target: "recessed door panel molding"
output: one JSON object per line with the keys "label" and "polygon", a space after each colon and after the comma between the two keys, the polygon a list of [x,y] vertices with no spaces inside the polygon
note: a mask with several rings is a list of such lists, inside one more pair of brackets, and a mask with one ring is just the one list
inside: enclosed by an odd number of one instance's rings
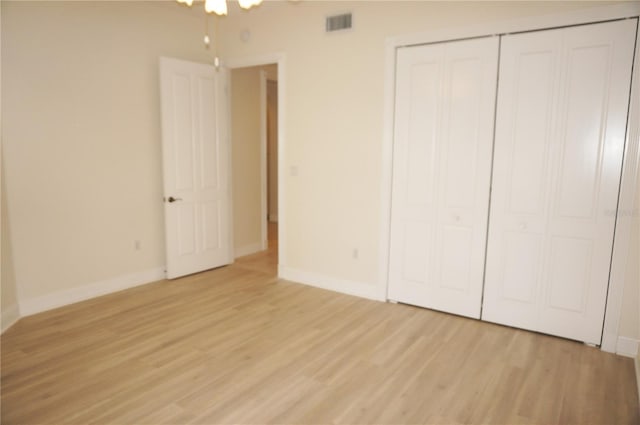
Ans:
{"label": "recessed door panel molding", "polygon": [[222,204],[217,200],[209,200],[211,201],[204,202],[201,208],[203,220],[202,220],[204,229],[203,234],[204,239],[203,242],[203,250],[212,251],[219,250],[223,245],[223,241],[221,240],[222,232],[220,231],[222,224],[221,219],[222,215],[220,206]]}
{"label": "recessed door panel molding", "polygon": [[435,171],[437,136],[433,130],[437,127],[439,100],[439,83],[442,71],[440,64],[433,57],[427,61],[416,64],[410,68],[409,84],[411,88],[408,101],[408,111],[410,115],[406,124],[408,128],[405,136],[407,141],[405,160],[407,175],[412,177],[407,181],[407,205],[418,207],[433,204],[435,197],[435,186],[436,180]]}
{"label": "recessed door panel molding", "polygon": [[402,280],[418,285],[424,284],[427,280],[427,270],[431,267],[427,261],[430,257],[429,246],[422,242],[430,239],[430,226],[423,221],[407,221],[404,226],[403,241],[402,251],[400,257],[402,260]]}
{"label": "recessed door panel molding", "polygon": [[470,290],[469,286],[471,282],[470,276],[473,257],[471,248],[473,245],[473,231],[466,226],[456,226],[444,225],[442,231],[442,256],[441,273],[439,277],[440,285],[443,288],[457,290],[465,293]]}
{"label": "recessed door panel molding", "polygon": [[220,167],[214,167],[208,166],[210,162],[217,163],[220,159],[220,151],[219,147],[220,139],[216,133],[216,119],[211,119],[211,117],[216,117],[216,104],[210,100],[215,98],[216,94],[215,87],[215,81],[210,78],[203,78],[201,77],[197,79],[198,110],[199,116],[198,122],[199,130],[199,166],[203,170],[199,175],[201,179],[200,184],[202,188],[215,191],[219,190],[219,177]]}
{"label": "recessed door panel molding", "polygon": [[396,117],[394,143],[393,189],[390,249],[389,299],[476,318],[480,315],[488,207],[495,97],[499,41],[496,36],[478,39],[443,43],[399,49],[397,58]]}
{"label": "recessed door panel molding", "polygon": [[196,251],[196,224],[197,222],[196,211],[193,205],[187,204],[185,205],[179,205],[175,206],[177,218],[177,233],[181,236],[178,240],[178,246],[177,253],[178,257],[187,257],[193,255]]}
{"label": "recessed door panel molding", "polygon": [[224,70],[217,71],[213,66],[162,57],[160,62],[164,182],[167,277],[173,278],[217,267],[231,263],[230,219],[229,160],[225,128],[226,122],[223,115],[225,102],[222,86]]}
{"label": "recessed door panel molding", "polygon": [[491,200],[485,287],[482,319],[597,344],[601,339],[614,231],[617,203],[624,145],[636,26],[636,19],[505,36],[502,40]]}
{"label": "recessed door panel molding", "polygon": [[[512,111],[502,111],[503,114],[512,114],[515,118],[505,130],[514,141],[511,152],[499,152],[498,155],[511,155],[512,167],[516,172],[510,174],[510,186],[508,202],[509,211],[516,214],[542,214],[545,202],[543,181],[548,169],[547,159],[553,114],[553,76],[557,65],[554,53],[550,47],[550,41],[543,38],[539,43],[539,49],[531,52],[527,52],[515,58],[507,58],[502,60],[515,60],[513,64],[518,74],[502,77],[515,87],[510,99],[516,109]],[[546,48],[541,44],[547,44]]]}
{"label": "recessed door panel molding", "polygon": [[545,304],[552,308],[582,314],[586,313],[585,301],[591,285],[591,279],[587,265],[592,264],[593,242],[589,239],[555,237],[551,239],[550,249],[549,290],[546,297]]}
{"label": "recessed door panel molding", "polygon": [[169,154],[172,154],[175,183],[175,188],[179,190],[188,190],[194,187],[194,161],[193,142],[192,108],[191,93],[191,80],[188,74],[177,73],[171,76],[171,97],[173,100],[173,104],[169,112],[173,118],[173,131],[171,136],[172,140],[185,140],[180,146],[171,146]]}
{"label": "recessed door panel molding", "polygon": [[505,266],[501,278],[504,282],[502,295],[507,299],[522,304],[521,308],[525,309],[534,304],[536,297],[537,290],[538,272],[540,265],[543,238],[539,235],[535,234],[520,232],[508,232],[504,234],[505,257]]}

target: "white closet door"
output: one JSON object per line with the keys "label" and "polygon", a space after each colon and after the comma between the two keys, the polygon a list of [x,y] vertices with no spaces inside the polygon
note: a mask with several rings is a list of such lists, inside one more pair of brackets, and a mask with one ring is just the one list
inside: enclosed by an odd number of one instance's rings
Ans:
{"label": "white closet door", "polygon": [[487,255],[487,265],[482,319],[597,344],[601,341],[626,124],[636,19],[508,36],[502,39],[491,209]]}
{"label": "white closet door", "polygon": [[394,144],[392,209],[388,298],[393,300],[476,318],[480,315],[487,220],[498,52],[498,38],[493,37],[399,49],[397,58],[396,87],[396,115]]}

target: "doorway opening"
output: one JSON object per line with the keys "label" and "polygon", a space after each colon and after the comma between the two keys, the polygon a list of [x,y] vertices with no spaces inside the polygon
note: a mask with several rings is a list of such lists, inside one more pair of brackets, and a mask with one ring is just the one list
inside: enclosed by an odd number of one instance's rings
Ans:
{"label": "doorway opening", "polygon": [[233,224],[234,255],[237,264],[277,276],[278,256],[278,197],[278,65],[273,63],[239,67],[230,69],[230,113],[232,162]]}

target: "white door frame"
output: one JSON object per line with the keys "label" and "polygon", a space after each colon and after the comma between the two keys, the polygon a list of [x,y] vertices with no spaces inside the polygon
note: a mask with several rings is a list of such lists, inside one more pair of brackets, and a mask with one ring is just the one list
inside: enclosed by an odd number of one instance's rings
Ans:
{"label": "white door frame", "polygon": [[268,198],[267,152],[268,148],[267,143],[267,74],[265,70],[260,70],[260,91],[259,95],[260,101],[260,167],[261,189],[261,247],[263,251],[268,248],[268,230],[267,226],[268,208],[267,196]]}
{"label": "white door frame", "polygon": [[[422,33],[386,38],[385,59],[383,145],[381,192],[381,204],[378,285],[380,299],[387,299],[389,259],[393,144],[395,88],[396,49],[403,46],[415,45],[484,36],[519,32],[582,24],[640,16],[640,4],[620,4],[609,6],[603,6],[557,14],[488,23],[471,26],[435,30]],[[609,285],[601,350],[611,352],[616,351],[626,268],[629,251],[629,244],[638,170],[640,166],[640,73],[639,42],[636,47],[629,117],[625,147],[622,177]]]}
{"label": "white door frame", "polygon": [[[241,68],[276,64],[278,69],[278,136],[277,145],[278,181],[277,185],[278,191],[278,278],[281,274],[281,270],[286,263],[285,257],[286,231],[283,223],[286,223],[286,211],[284,207],[286,196],[283,178],[285,162],[285,138],[284,134],[286,110],[285,95],[285,53],[272,53],[263,55],[230,58],[223,61],[224,66],[231,70]],[[262,242],[266,246],[267,232],[266,171],[267,173],[266,157],[266,75],[261,74],[260,90],[261,108],[261,146],[260,151],[261,198],[261,232]]]}

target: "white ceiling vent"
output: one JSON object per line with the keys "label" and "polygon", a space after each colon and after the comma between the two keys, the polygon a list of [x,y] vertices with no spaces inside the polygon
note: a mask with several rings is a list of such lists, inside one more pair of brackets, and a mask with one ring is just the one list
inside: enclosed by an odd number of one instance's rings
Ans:
{"label": "white ceiling vent", "polygon": [[352,13],[329,16],[326,19],[326,32],[331,32],[345,30],[352,28]]}

